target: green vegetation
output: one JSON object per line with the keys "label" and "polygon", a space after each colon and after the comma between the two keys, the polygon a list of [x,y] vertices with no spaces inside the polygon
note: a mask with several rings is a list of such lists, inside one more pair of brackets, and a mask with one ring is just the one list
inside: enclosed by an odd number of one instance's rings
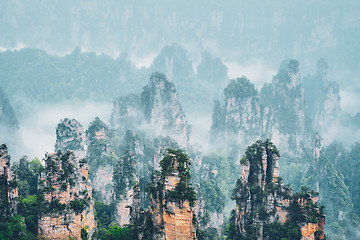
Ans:
{"label": "green vegetation", "polygon": [[34,240],[37,238],[31,233],[27,233],[23,217],[17,214],[11,217],[6,217],[5,219],[1,219],[0,224],[0,240],[14,239],[25,240],[29,239],[30,240]]}
{"label": "green vegetation", "polygon": [[76,212],[76,213],[80,213],[83,212],[83,211],[87,205],[88,204],[87,200],[83,199],[75,199],[70,202],[70,208]]}
{"label": "green vegetation", "polygon": [[82,228],[81,231],[81,240],[88,240],[88,236],[89,238],[88,234],[89,235],[87,231],[87,228]]}
{"label": "green vegetation", "polygon": [[101,231],[105,232],[109,225],[111,224],[115,208],[115,205],[113,204],[107,205],[104,203],[99,201],[95,201],[95,206],[94,204],[95,210],[95,217],[97,221],[97,225],[100,233],[100,231]]}
{"label": "green vegetation", "polygon": [[132,227],[130,226],[118,227],[115,223],[113,226],[109,226],[109,227],[104,236],[101,236],[100,239],[105,240],[133,240],[138,239],[136,235],[133,233],[135,233]]}
{"label": "green vegetation", "polygon": [[[196,194],[194,189],[190,181],[190,168],[191,162],[187,155],[181,150],[167,149],[167,153],[161,161],[160,163],[161,171],[154,173],[153,182],[149,185],[148,190],[152,194],[154,199],[159,199],[161,203],[162,201],[160,200],[165,199],[165,201],[176,201],[181,203],[185,201],[189,201],[190,206],[194,206],[196,198]],[[163,197],[164,186],[166,177],[175,173],[175,170],[180,179],[179,181],[173,190],[168,190]]]}

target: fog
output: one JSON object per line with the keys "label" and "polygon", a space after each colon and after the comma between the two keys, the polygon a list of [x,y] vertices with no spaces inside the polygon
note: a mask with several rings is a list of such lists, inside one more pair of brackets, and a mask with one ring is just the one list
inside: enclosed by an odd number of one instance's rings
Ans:
{"label": "fog", "polygon": [[[54,148],[56,139],[56,132],[55,130],[58,123],[64,118],[77,119],[83,126],[85,132],[90,122],[94,120],[96,116],[109,125],[109,121],[112,107],[112,103],[84,102],[79,101],[75,102],[71,102],[59,103],[55,104],[39,103],[32,103],[28,102],[27,111],[24,117],[20,121],[20,126],[18,134],[20,146],[17,152],[14,152],[13,159],[16,160],[22,156],[27,155],[29,159],[37,158],[42,159],[45,155],[46,152],[54,152]],[[9,149],[11,154],[13,149]]]}
{"label": "fog", "polygon": [[267,65],[263,62],[260,60],[254,60],[256,61],[245,63],[246,64],[241,64],[234,62],[224,62],[228,69],[228,74],[229,78],[234,79],[238,77],[245,76],[253,83],[254,83],[257,89],[260,90],[263,84],[269,82],[271,82],[273,76],[277,74],[277,69],[274,69]]}
{"label": "fog", "polygon": [[[132,1],[115,0],[103,1],[70,0],[52,1],[0,0],[0,85],[13,108],[19,123],[19,128],[15,130],[2,124],[2,109],[0,104],[0,140],[8,145],[12,161],[16,161],[26,154],[29,159],[37,158],[42,159],[46,152],[53,152],[56,139],[55,127],[64,118],[74,118],[82,124],[85,131],[97,116],[108,125],[112,111],[112,101],[117,97],[140,93],[147,83],[152,72],[161,70],[174,84],[188,124],[192,126],[190,144],[204,155],[213,153],[209,145],[214,101],[219,99],[221,107],[225,105],[224,88],[233,79],[244,76],[251,81],[259,93],[264,83],[270,83],[278,71],[282,62],[287,59],[296,59],[299,63],[300,77],[316,76],[318,59],[325,59],[329,67],[326,79],[339,85],[341,111],[338,122],[320,132],[324,149],[335,140],[349,150],[356,142],[360,142],[360,43],[360,1],[349,0],[345,1],[328,0],[314,1],[280,0],[264,1],[242,0],[217,1],[213,0],[181,1],[166,0]],[[161,129],[144,121],[136,128],[145,139],[157,136]],[[304,163],[302,158],[296,160],[292,167],[307,168],[310,163]],[[339,171],[338,179],[343,179],[341,166],[346,164],[335,165],[334,172]],[[239,164],[240,152],[228,158]],[[334,186],[341,191],[350,186],[347,181],[342,187]],[[329,104],[338,103],[336,92]],[[215,142],[211,146],[226,146],[225,139],[223,143]],[[328,89],[321,89],[313,94],[321,94]],[[287,175],[294,173],[288,165]],[[318,172],[325,175],[330,168]],[[220,156],[212,161],[222,161]],[[302,89],[294,94],[302,95]],[[308,170],[296,169],[301,173]],[[221,108],[219,115],[226,111]],[[352,199],[355,204],[360,199]],[[247,146],[241,146],[242,152]],[[331,159],[332,165],[337,163]]]}

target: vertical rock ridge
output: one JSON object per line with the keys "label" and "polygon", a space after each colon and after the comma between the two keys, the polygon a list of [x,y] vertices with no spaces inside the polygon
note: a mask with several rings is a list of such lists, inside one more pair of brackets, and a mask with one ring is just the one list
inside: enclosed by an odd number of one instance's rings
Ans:
{"label": "vertical rock ridge", "polygon": [[232,199],[236,201],[236,208],[232,213],[230,228],[230,239],[237,239],[239,236],[252,239],[273,239],[277,238],[300,239],[324,239],[323,233],[325,221],[325,216],[317,204],[317,193],[306,188],[302,188],[300,192],[294,194],[289,186],[284,186],[281,179],[278,175],[278,161],[280,154],[274,145],[268,140],[264,142],[259,141],[247,148],[245,155],[241,160],[243,170],[241,178],[237,181],[235,189],[233,190]]}
{"label": "vertical rock ridge", "polygon": [[[81,124],[75,120],[64,119],[58,126],[56,130],[57,136],[56,148],[59,149],[57,153],[46,154],[45,159],[45,167],[40,176],[38,186],[43,196],[42,209],[39,218],[39,236],[49,239],[64,239],[72,237],[72,238],[81,239],[81,232],[85,230],[91,238],[96,229],[96,224],[94,214],[94,202],[92,196],[92,191],[91,182],[88,176],[89,167],[86,159],[84,158],[85,154],[85,136]],[[66,150],[65,154],[61,150]]]}
{"label": "vertical rock ridge", "polygon": [[18,200],[18,191],[17,184],[14,173],[11,169],[10,162],[10,157],[8,154],[8,147],[3,143],[0,147],[0,217],[4,218],[12,215],[16,213],[17,206]]}
{"label": "vertical rock ridge", "polygon": [[151,189],[149,190],[151,194],[151,206],[150,210],[152,217],[152,221],[156,230],[154,238],[159,239],[173,240],[174,239],[196,239],[194,211],[193,209],[196,198],[194,190],[190,183],[189,160],[187,156],[179,150],[174,150],[168,149],[168,154],[161,160],[161,171],[155,173]]}

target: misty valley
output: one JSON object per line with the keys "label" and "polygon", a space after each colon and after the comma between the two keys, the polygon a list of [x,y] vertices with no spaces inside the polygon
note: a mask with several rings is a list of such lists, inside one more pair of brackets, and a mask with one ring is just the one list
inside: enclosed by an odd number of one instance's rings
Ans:
{"label": "misty valley", "polygon": [[[355,135],[360,132],[359,113],[347,114],[341,110],[340,86],[328,76],[329,68],[327,60],[320,58],[314,68],[315,72],[306,75],[301,72],[301,62],[295,59],[284,59],[273,76],[259,88],[245,76],[229,79],[226,64],[204,51],[198,64],[191,61],[186,50],[177,43],[163,48],[148,67],[137,67],[123,54],[116,58],[76,49],[63,56],[55,56],[34,48],[0,52],[0,127],[1,131],[0,164],[0,239],[282,239],[360,239],[360,193],[359,188],[360,144],[341,134],[349,130]],[[32,131],[34,135],[25,138]],[[79,116],[83,122],[73,116]]]}

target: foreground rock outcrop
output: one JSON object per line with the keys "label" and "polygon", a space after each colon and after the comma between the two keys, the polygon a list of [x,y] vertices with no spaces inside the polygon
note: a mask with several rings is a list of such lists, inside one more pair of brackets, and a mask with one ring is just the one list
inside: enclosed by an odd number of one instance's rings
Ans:
{"label": "foreground rock outcrop", "polygon": [[300,192],[294,194],[289,186],[283,186],[279,173],[278,163],[279,153],[274,145],[269,141],[258,141],[247,149],[245,154],[241,161],[243,169],[241,178],[237,182],[236,187],[233,192],[232,198],[236,201],[236,208],[232,213],[230,221],[230,239],[242,239],[241,237],[248,239],[279,239],[283,238],[292,239],[324,239],[323,233],[325,222],[325,216],[317,204],[317,193],[306,188],[302,188]]}
{"label": "foreground rock outcrop", "polygon": [[151,206],[150,210],[155,231],[153,238],[170,240],[177,239],[196,239],[196,234],[195,217],[193,208],[196,200],[195,192],[190,183],[190,175],[189,168],[190,162],[187,156],[180,150],[174,150],[168,149],[168,154],[161,160],[161,171],[155,173],[150,191],[151,197]]}
{"label": "foreground rock outcrop", "polygon": [[[39,219],[39,236],[49,239],[66,239],[71,237],[78,239],[85,235],[92,236],[96,229],[96,224],[94,216],[94,202],[92,196],[92,189],[88,174],[89,167],[86,159],[81,157],[86,155],[83,151],[84,147],[84,134],[81,124],[74,120],[65,119],[58,126],[57,131],[57,148],[60,148],[57,153],[47,154],[45,157],[45,167],[39,179],[39,188],[43,195],[42,210]],[[69,150],[64,153],[60,150]]]}

